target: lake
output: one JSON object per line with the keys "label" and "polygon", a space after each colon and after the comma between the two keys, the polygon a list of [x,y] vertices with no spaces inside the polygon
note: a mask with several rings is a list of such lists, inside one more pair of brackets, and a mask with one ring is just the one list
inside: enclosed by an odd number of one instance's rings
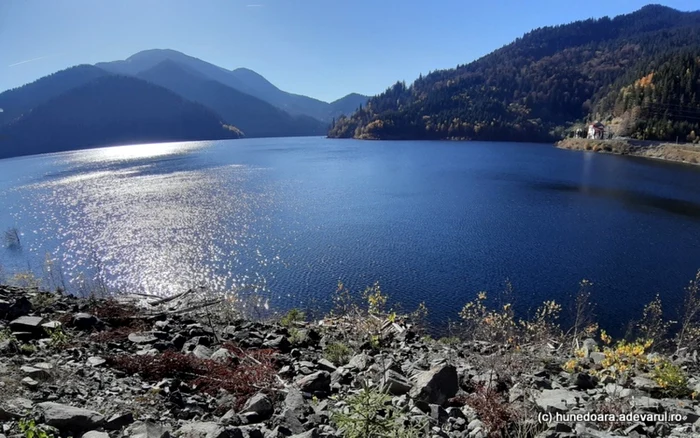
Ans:
{"label": "lake", "polygon": [[30,269],[49,286],[64,285],[75,291],[98,284],[119,291],[169,295],[202,285],[219,292],[237,290],[262,296],[273,310],[327,303],[339,280],[355,291],[378,281],[384,292],[410,310],[424,300],[435,323],[457,318],[460,308],[481,290],[497,293],[508,279],[514,287],[519,311],[526,312],[547,298],[565,302],[584,278],[593,282],[593,294],[601,324],[616,332],[658,293],[669,310],[676,310],[686,285],[700,266],[700,168],[624,157],[567,151],[541,144],[333,140],[322,138],[281,138],[125,146],[0,160],[0,230],[16,227],[21,234],[21,248],[0,247],[0,261],[5,277]]}

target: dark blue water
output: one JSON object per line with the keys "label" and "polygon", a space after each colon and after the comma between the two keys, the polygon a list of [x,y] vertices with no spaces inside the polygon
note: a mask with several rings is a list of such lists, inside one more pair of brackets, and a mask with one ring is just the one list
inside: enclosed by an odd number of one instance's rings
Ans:
{"label": "dark blue water", "polygon": [[[684,288],[700,266],[700,168],[624,157],[566,151],[539,144],[432,142],[368,142],[314,138],[295,138],[129,146],[4,160],[0,160],[0,231],[15,225],[22,234],[22,249],[0,248],[0,261],[7,277],[29,268],[48,286],[63,283],[75,290],[104,285],[119,291],[170,294],[204,284],[216,291],[255,291],[277,309],[327,301],[340,279],[355,290],[379,281],[385,293],[409,310],[424,300],[434,321],[456,320],[459,309],[479,291],[497,292],[508,278],[514,287],[522,313],[546,299],[566,300],[584,278],[592,281],[599,320],[614,330],[641,313],[642,306],[659,293],[670,311],[678,307]],[[46,273],[47,256],[52,272]]]}

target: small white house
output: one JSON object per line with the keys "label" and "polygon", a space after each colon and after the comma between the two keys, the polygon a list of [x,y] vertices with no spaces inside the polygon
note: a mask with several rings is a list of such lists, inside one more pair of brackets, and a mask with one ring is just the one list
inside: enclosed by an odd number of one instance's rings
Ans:
{"label": "small white house", "polygon": [[596,122],[590,125],[589,125],[587,138],[590,139],[604,139],[605,130],[605,126],[601,123],[600,122]]}

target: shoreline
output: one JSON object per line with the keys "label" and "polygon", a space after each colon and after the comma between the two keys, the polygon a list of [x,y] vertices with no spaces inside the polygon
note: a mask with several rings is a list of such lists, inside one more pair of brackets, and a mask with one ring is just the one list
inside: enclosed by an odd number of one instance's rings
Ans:
{"label": "shoreline", "polygon": [[[522,342],[510,340],[509,308],[482,314],[483,296],[461,311],[475,318],[459,335],[436,340],[426,336],[417,317],[379,312],[383,296],[372,294],[367,310],[354,307],[344,314],[333,314],[308,322],[302,312],[289,312],[278,320],[259,321],[246,318],[224,302],[201,296],[192,291],[165,299],[143,297],[83,298],[0,285],[0,423],[0,438],[36,437],[131,438],[366,438],[365,426],[377,431],[372,437],[390,436],[379,432],[394,429],[403,437],[482,438],[501,436],[566,438],[576,436],[606,437],[635,436],[691,438],[700,430],[700,367],[694,347],[671,354],[655,351],[652,340],[615,343],[594,325],[568,337],[545,315],[524,325]],[[480,332],[488,337],[479,339],[469,335]],[[501,342],[491,337],[502,331]]]}
{"label": "shoreline", "polygon": [[587,152],[591,152],[630,156],[684,164],[696,166],[700,165],[700,146],[689,144],[676,144],[656,142],[646,142],[631,140],[599,140],[572,138],[566,138],[555,143],[555,147],[562,149]]}

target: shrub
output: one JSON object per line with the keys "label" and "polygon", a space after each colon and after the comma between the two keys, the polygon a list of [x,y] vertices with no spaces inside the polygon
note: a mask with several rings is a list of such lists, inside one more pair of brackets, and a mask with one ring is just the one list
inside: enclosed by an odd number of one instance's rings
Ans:
{"label": "shrub", "polygon": [[341,343],[332,343],[327,345],[324,351],[324,357],[338,367],[347,363],[353,351],[345,344]]}
{"label": "shrub", "polygon": [[24,435],[25,438],[52,438],[55,436],[53,434],[49,434],[45,429],[37,425],[34,419],[19,419],[18,426],[20,430]]}
{"label": "shrub", "polygon": [[286,327],[291,327],[297,323],[305,321],[305,313],[298,309],[294,308],[286,313],[280,320],[280,324]]}
{"label": "shrub", "polygon": [[498,437],[503,436],[506,427],[512,415],[511,411],[502,395],[489,387],[481,385],[477,387],[476,392],[470,395],[467,399],[467,404],[473,408],[477,414],[478,418],[482,421],[488,432],[488,436],[493,437]]}
{"label": "shrub", "polygon": [[653,371],[654,380],[669,396],[676,397],[685,395],[689,392],[688,385],[688,377],[681,367],[670,362],[671,361],[664,360],[657,364]]}
{"label": "shrub", "polygon": [[374,388],[364,386],[360,391],[346,399],[347,409],[332,411],[331,420],[338,428],[341,436],[348,438],[416,438],[425,436],[426,423],[414,424],[400,420],[401,414],[400,410],[391,404],[391,396]]}
{"label": "shrub", "polygon": [[675,340],[678,349],[684,348],[697,349],[700,345],[700,269],[694,278],[686,288],[684,299],[683,311],[680,322],[680,328]]}
{"label": "shrub", "polygon": [[640,339],[631,343],[623,340],[619,342],[613,347],[606,346],[603,352],[605,356],[601,364],[606,369],[603,371],[608,373],[614,377],[618,377],[632,370],[642,368],[648,364],[647,354],[649,349],[653,344],[653,340],[646,340]]}
{"label": "shrub", "polygon": [[663,344],[666,340],[672,322],[664,320],[663,309],[662,303],[658,294],[655,299],[644,306],[642,319],[636,323],[636,327],[641,338],[652,340],[655,347]]}
{"label": "shrub", "polygon": [[65,347],[69,341],[69,337],[64,330],[62,325],[58,325],[57,327],[53,328],[46,328],[45,331],[50,336],[49,345],[52,348],[57,349]]}

